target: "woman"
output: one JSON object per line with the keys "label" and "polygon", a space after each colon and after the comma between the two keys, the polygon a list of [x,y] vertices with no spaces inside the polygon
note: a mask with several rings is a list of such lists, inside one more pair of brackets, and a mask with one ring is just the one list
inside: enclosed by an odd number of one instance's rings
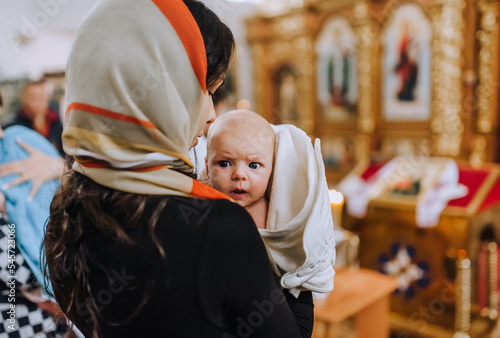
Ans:
{"label": "woman", "polygon": [[144,1],[130,0],[107,0],[99,3],[79,29],[68,64],[68,107],[63,136],[64,150],[76,160],[65,175],[51,205],[51,216],[44,241],[47,268],[55,297],[68,318],[88,337],[309,337],[312,330],[312,298],[310,292],[303,292],[297,300],[281,290],[273,277],[264,245],[250,216],[243,208],[226,200],[224,195],[192,179],[192,165],[187,153],[214,117],[211,95],[223,81],[234,43],[232,35],[213,13],[197,1],[163,0]]}

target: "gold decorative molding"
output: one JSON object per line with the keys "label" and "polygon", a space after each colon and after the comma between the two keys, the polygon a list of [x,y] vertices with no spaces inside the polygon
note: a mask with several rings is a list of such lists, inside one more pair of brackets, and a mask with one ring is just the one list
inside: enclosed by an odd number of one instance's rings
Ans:
{"label": "gold decorative molding", "polygon": [[315,1],[310,3],[310,6],[315,9],[315,10],[328,12],[329,11],[334,11],[352,7],[354,5],[353,4],[365,1],[366,0],[343,0],[325,1],[319,0],[321,1]]}
{"label": "gold decorative molding", "polygon": [[412,3],[418,5],[421,9],[425,15],[430,17],[428,9],[430,7],[428,3],[424,0],[413,0],[409,1],[403,0],[389,0],[384,8],[384,10],[379,14],[378,19],[383,22],[389,20],[393,15],[396,10],[402,5]]}
{"label": "gold decorative molding", "polygon": [[480,48],[478,58],[478,67],[479,83],[477,89],[477,111],[478,115],[477,120],[477,130],[482,133],[488,133],[492,131],[493,109],[492,104],[492,100],[496,99],[494,81],[493,75],[494,71],[494,67],[495,53],[497,52],[498,44],[497,36],[499,8],[497,1],[485,0],[479,0],[477,7],[481,17],[480,19],[479,30],[476,35]]}
{"label": "gold decorative molding", "polygon": [[460,155],[464,128],[462,120],[462,104],[463,100],[462,79],[463,50],[464,46],[464,9],[466,5],[465,0],[443,0],[441,9],[434,9],[431,15],[435,34],[433,42],[433,104],[433,115],[431,126],[434,141],[433,150],[434,155],[445,156],[456,156]]}
{"label": "gold decorative molding", "polygon": [[375,88],[379,87],[376,81],[377,63],[377,59],[374,60],[374,56],[378,54],[378,41],[380,28],[378,24],[371,20],[368,15],[368,10],[365,3],[358,3],[354,8],[356,19],[356,32],[358,43],[358,87],[360,99],[358,103],[358,128],[361,133],[373,133],[375,129],[375,125],[376,97]]}

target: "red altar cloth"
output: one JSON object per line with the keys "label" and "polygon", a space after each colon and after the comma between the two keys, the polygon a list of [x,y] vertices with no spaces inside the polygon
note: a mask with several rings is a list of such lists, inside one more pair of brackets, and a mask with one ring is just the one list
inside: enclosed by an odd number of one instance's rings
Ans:
{"label": "red altar cloth", "polygon": [[[476,169],[467,165],[461,164],[458,165],[459,171],[459,183],[467,187],[469,192],[466,196],[452,200],[448,204],[448,206],[466,208],[473,199],[480,188],[486,179],[491,173],[491,169]],[[500,203],[500,176],[494,184],[479,207],[478,211],[483,211]],[[366,182],[384,166],[387,162],[377,163],[372,164],[365,169],[361,175],[361,178]]]}

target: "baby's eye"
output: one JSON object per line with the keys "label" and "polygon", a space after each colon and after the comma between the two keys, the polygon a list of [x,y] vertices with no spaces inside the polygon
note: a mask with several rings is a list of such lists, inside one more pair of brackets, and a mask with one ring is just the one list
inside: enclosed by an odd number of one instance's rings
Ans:
{"label": "baby's eye", "polygon": [[249,168],[254,169],[258,169],[260,166],[260,164],[256,162],[253,162],[249,164]]}
{"label": "baby's eye", "polygon": [[227,161],[220,161],[218,162],[219,166],[224,168],[229,166],[229,162]]}

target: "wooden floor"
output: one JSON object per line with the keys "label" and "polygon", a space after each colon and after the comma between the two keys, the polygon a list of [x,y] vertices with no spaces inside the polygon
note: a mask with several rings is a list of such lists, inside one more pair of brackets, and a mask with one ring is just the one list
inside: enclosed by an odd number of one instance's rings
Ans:
{"label": "wooden floor", "polygon": [[[396,313],[390,313],[390,319],[391,333],[389,338],[453,338],[453,331],[445,329],[441,327],[429,324],[424,327],[421,327],[417,330],[409,325],[408,319]],[[354,317],[351,317],[327,328],[325,324],[320,321],[315,323],[312,338],[357,338],[355,323]],[[482,318],[476,318],[473,322],[470,334],[470,338],[500,338],[500,321],[493,325],[487,320]]]}

